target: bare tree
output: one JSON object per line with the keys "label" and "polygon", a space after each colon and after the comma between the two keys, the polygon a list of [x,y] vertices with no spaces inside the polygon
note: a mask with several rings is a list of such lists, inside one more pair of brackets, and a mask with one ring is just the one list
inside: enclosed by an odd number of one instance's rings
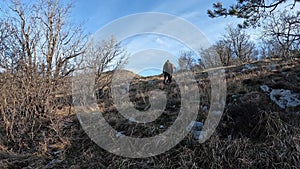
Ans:
{"label": "bare tree", "polygon": [[192,69],[195,64],[196,60],[194,58],[194,52],[192,51],[182,51],[181,50],[180,55],[178,59],[179,66],[181,70],[188,70]]}
{"label": "bare tree", "polygon": [[250,36],[245,33],[241,28],[234,28],[231,26],[226,27],[227,32],[222,39],[216,42],[215,44],[208,48],[203,50],[203,49],[198,52],[203,59],[199,59],[204,63],[201,64],[205,67],[210,67],[219,63],[223,64],[217,66],[227,66],[236,62],[248,62],[253,60],[258,57],[257,56],[258,54],[256,49],[254,43],[250,41]]}
{"label": "bare tree", "polygon": [[273,41],[272,45],[278,45],[275,47],[279,47],[280,50],[278,51],[282,58],[286,60],[291,59],[294,57],[291,51],[294,51],[299,50],[300,36],[300,12],[296,13],[297,14],[292,14],[287,11],[282,11],[282,12],[270,15],[265,23],[264,28],[264,32],[263,30],[264,35],[263,37],[269,41]]}
{"label": "bare tree", "polygon": [[271,55],[272,49],[270,47],[272,46],[270,45],[269,45],[267,41],[263,40],[262,39],[260,43],[259,41],[258,47],[259,45],[259,51],[260,59],[265,59],[270,58],[273,56]]}
{"label": "bare tree", "polygon": [[281,58],[281,52],[282,52],[280,48],[281,48],[280,45],[274,37],[273,38],[269,37],[267,40],[267,38],[263,38],[261,39],[262,41],[260,45],[259,44],[260,50],[260,56],[262,59],[267,58]]}
{"label": "bare tree", "polygon": [[[55,96],[61,91],[66,94],[70,91],[70,76],[76,66],[78,56],[83,53],[83,47],[85,43],[85,37],[82,32],[80,25],[74,25],[68,21],[71,5],[65,5],[58,0],[43,0],[24,4],[17,0],[7,2],[7,11],[1,11],[0,42],[1,53],[0,54],[0,66],[5,70],[1,75],[0,110],[2,118],[0,119],[4,122],[6,129],[8,138],[15,142],[19,142],[19,146],[25,146],[25,141],[21,141],[25,138],[25,134],[33,140],[37,137],[35,134],[38,130],[37,126],[42,125],[43,121],[47,119],[51,121],[53,113],[61,106],[57,104]],[[57,136],[62,139],[62,135],[57,131]],[[26,146],[36,146],[30,144]],[[26,134],[31,132],[31,135]]]}
{"label": "bare tree", "polygon": [[242,62],[248,62],[252,60],[255,56],[256,52],[255,45],[251,40],[250,42],[250,35],[246,34],[241,28],[233,28],[232,26],[228,26],[226,29],[227,30],[227,34],[224,35],[224,42],[229,44],[228,45],[231,47],[232,55],[233,58],[237,58]]}
{"label": "bare tree", "polygon": [[96,85],[96,90],[98,90],[98,92],[103,93],[104,90],[111,82],[113,74],[114,71],[123,67],[127,62],[128,54],[125,48],[121,46],[123,45],[119,42],[112,36],[109,40],[104,40],[100,43],[95,42],[91,39],[90,43],[85,50],[83,57],[86,61],[86,66],[93,69],[96,74],[95,73],[96,79],[95,78]]}
{"label": "bare tree", "polygon": [[222,65],[219,66],[226,66],[232,64],[232,63],[234,60],[234,58],[232,56],[233,51],[232,53],[231,43],[227,43],[227,42],[223,40],[219,40],[215,44],[208,48],[203,50],[202,48],[199,53],[202,59],[199,59],[206,65],[213,65],[217,63],[218,62],[220,62]]}
{"label": "bare tree", "polygon": [[199,63],[200,67],[204,69],[211,68],[215,67],[220,66],[219,63],[220,59],[214,47],[212,45],[211,47],[204,49],[202,49],[199,51],[200,59]]}
{"label": "bare tree", "polygon": [[224,40],[219,40],[219,42],[218,40],[214,46],[213,44],[213,47],[216,52],[216,53],[220,59],[221,62],[223,66],[227,66],[230,65],[233,59],[232,56],[232,44],[227,42]]}

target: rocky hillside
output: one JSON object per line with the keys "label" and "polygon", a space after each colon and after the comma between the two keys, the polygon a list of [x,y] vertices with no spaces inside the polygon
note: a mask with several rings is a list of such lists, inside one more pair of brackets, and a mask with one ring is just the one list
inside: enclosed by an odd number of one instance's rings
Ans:
{"label": "rocky hillside", "polygon": [[[211,89],[207,71],[198,71],[194,73],[199,87],[200,101],[198,116],[191,126],[191,132],[175,147],[160,155],[141,159],[134,159],[117,156],[106,151],[95,144],[86,134],[79,123],[72,106],[65,106],[50,120],[39,122],[39,129],[37,133],[24,133],[14,145],[6,139],[4,126],[0,125],[0,164],[1,168],[116,168],[298,168],[300,164],[300,73],[299,59],[292,63],[275,60],[266,60],[242,65],[226,67],[227,96],[225,110],[216,131],[205,143],[200,144],[197,140],[210,108],[210,93]],[[160,117],[149,123],[136,123],[131,119],[126,119],[119,113],[114,105],[108,89],[103,90],[98,99],[98,106],[106,120],[117,131],[118,136],[147,137],[154,136],[167,130],[177,118],[181,105],[181,97],[178,85],[174,82],[169,85],[163,85],[163,76],[154,76],[150,77],[137,77],[131,83],[129,90],[130,101],[138,111],[146,111],[151,107],[148,92],[157,89],[165,91],[167,98],[166,106]],[[129,106],[125,102],[124,107]]]}

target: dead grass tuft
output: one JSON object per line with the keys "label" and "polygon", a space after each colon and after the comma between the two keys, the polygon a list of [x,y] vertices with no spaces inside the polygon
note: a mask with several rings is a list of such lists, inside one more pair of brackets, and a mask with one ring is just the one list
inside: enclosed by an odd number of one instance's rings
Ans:
{"label": "dead grass tuft", "polygon": [[[257,61],[258,71],[252,71],[239,73],[242,67],[231,68],[227,71],[228,93],[226,104],[226,109],[217,130],[208,141],[202,144],[198,143],[190,134],[176,146],[168,151],[157,156],[141,159],[131,159],[114,155],[104,150],[94,143],[90,139],[81,127],[72,107],[66,106],[56,109],[56,113],[37,116],[23,120],[18,114],[15,115],[13,132],[14,140],[11,139],[9,131],[5,130],[7,123],[2,120],[0,124],[0,168],[70,168],[74,169],[85,168],[137,168],[141,169],[152,168],[251,168],[300,168],[300,112],[299,107],[283,110],[269,100],[269,96],[261,91],[259,86],[263,84],[297,91],[299,74],[299,66],[283,65],[281,70],[272,72],[267,70],[266,64],[272,64],[268,62],[261,63]],[[180,95],[177,90],[163,86],[161,77],[150,77],[149,79],[145,78],[137,79],[131,87],[131,101],[141,108],[148,104],[148,96],[142,93],[151,90],[156,87],[167,91],[169,100],[167,108],[161,116],[155,121],[146,125],[137,125],[121,116],[113,106],[110,98],[97,100],[106,120],[118,131],[123,131],[126,136],[142,137],[156,135],[166,130],[174,121],[178,115]],[[200,73],[195,76],[199,81],[201,105],[198,120],[205,120],[207,111],[202,107],[209,105],[210,95],[210,83],[205,73]],[[162,123],[166,127],[163,129],[158,128]],[[153,83],[148,83],[148,80],[153,80]]]}

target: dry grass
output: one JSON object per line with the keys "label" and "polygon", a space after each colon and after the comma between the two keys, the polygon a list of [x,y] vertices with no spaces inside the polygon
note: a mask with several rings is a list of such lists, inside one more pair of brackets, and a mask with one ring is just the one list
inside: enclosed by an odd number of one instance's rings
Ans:
{"label": "dry grass", "polygon": [[[19,133],[22,129],[15,129],[15,141],[8,140],[6,134],[4,123],[0,123],[0,164],[1,168],[103,168],[205,168],[300,168],[300,107],[284,110],[272,103],[267,95],[259,90],[259,85],[266,84],[274,88],[281,87],[299,92],[299,65],[286,64],[281,66],[280,70],[274,71],[268,71],[267,66],[268,62],[257,62],[259,70],[240,73],[242,67],[233,67],[227,69],[228,94],[226,108],[221,121],[216,131],[209,140],[202,144],[194,140],[190,134],[175,147],[168,151],[157,156],[141,159],[133,159],[117,156],[104,150],[91,141],[81,127],[72,108],[67,106],[57,110],[57,114],[50,118],[36,120],[34,125],[30,124],[29,126],[34,126],[34,137],[30,137],[32,133]],[[155,121],[146,125],[134,125],[119,114],[113,106],[110,99],[105,99],[105,102],[99,103],[99,107],[103,110],[104,116],[111,125],[118,130],[125,131],[126,135],[140,137],[151,136],[165,131],[159,128],[160,123],[170,127],[175,119],[180,106],[178,102],[168,102],[168,104],[174,104],[175,106],[168,105],[164,113]],[[161,85],[162,81],[161,77],[151,77],[147,78],[141,78],[131,88],[133,92],[131,96],[132,100],[142,104],[142,95],[133,91],[146,91],[156,87],[167,91],[167,86]],[[205,78],[205,74],[197,76],[204,82],[200,85],[201,105],[209,105],[210,82]],[[200,110],[198,120],[205,120],[207,111]],[[180,99],[180,95],[173,94],[174,90],[170,90],[170,98]],[[148,80],[154,80],[154,84],[147,84]],[[148,98],[144,98],[146,103]]]}

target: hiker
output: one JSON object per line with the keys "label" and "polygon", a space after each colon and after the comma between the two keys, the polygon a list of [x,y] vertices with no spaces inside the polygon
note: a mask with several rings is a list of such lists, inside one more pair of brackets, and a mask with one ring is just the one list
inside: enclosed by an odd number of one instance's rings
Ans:
{"label": "hiker", "polygon": [[[172,75],[174,67],[174,65],[168,60],[167,60],[164,65],[163,68],[164,80],[164,84],[171,83],[172,81]],[[167,81],[166,83],[166,79],[167,77]]]}

